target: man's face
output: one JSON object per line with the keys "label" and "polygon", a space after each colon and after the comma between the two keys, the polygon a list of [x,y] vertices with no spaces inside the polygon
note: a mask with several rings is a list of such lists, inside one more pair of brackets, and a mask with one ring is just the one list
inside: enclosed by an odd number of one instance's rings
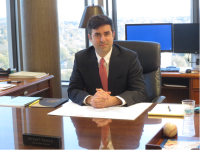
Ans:
{"label": "man's face", "polygon": [[111,26],[109,25],[104,25],[102,26],[101,26],[97,29],[92,29],[92,31],[91,36],[89,33],[88,36],[89,40],[90,40],[94,47],[98,55],[101,55],[99,56],[103,57],[110,51],[113,44],[113,41],[115,34],[114,30],[112,33]]}

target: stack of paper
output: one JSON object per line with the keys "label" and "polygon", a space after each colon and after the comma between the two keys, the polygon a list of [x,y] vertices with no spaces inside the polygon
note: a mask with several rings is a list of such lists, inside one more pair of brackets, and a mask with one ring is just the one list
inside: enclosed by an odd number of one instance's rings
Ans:
{"label": "stack of paper", "polygon": [[157,104],[149,113],[148,111],[148,115],[159,116],[184,116],[184,113],[182,104]]}
{"label": "stack of paper", "polygon": [[47,75],[49,75],[43,72],[34,72],[20,71],[22,72],[18,72],[11,74],[9,74],[9,78],[40,78],[46,76]]}
{"label": "stack of paper", "polygon": [[168,84],[164,84],[164,86],[169,87],[188,87],[185,85],[178,85]]}
{"label": "stack of paper", "polygon": [[151,103],[138,103],[134,105],[127,107],[122,107],[116,106],[99,109],[95,108],[91,106],[81,106],[70,101],[66,103],[61,107],[47,114],[49,115],[68,116],[80,117],[95,118],[100,118],[115,119],[130,120],[134,120],[142,113],[153,104]]}
{"label": "stack of paper", "polygon": [[13,87],[17,85],[11,84],[0,84],[0,91],[8,89]]}
{"label": "stack of paper", "polygon": [[16,107],[23,107],[28,105],[39,99],[42,99],[42,97],[26,97],[22,96],[14,97],[14,98],[10,96],[0,96],[0,106]]}

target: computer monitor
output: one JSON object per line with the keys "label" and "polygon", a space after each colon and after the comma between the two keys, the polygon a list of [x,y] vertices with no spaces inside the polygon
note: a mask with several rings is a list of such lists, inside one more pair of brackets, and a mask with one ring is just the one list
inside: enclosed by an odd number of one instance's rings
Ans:
{"label": "computer monitor", "polygon": [[183,24],[174,24],[174,53],[199,53],[199,23],[185,23]]}
{"label": "computer monitor", "polygon": [[173,50],[173,30],[172,23],[158,23],[156,24],[126,24],[125,26],[125,30],[126,40],[130,40],[145,41],[156,42],[160,43],[161,48],[161,52],[172,52]]}

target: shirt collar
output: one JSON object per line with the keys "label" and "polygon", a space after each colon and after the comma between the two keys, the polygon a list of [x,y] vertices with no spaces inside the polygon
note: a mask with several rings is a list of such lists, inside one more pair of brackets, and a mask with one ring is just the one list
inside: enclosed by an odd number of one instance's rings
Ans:
{"label": "shirt collar", "polygon": [[[103,57],[107,65],[108,64],[109,64],[110,59],[113,47],[111,47],[111,49],[108,54],[104,57]],[[96,50],[95,52],[96,54],[98,63],[100,63],[100,61],[101,57],[96,53]]]}

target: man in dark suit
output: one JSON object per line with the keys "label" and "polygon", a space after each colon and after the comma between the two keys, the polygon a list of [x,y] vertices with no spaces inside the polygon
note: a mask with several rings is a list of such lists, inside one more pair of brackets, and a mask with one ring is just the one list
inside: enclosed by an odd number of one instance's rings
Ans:
{"label": "man in dark suit", "polygon": [[[86,49],[80,51],[75,54],[75,57],[73,71],[70,80],[68,91],[69,98],[74,102],[80,105],[87,104],[97,108],[103,108],[111,106],[118,105],[129,106],[136,103],[141,102],[146,100],[146,90],[142,72],[143,70],[141,66],[136,53],[130,50],[119,46],[113,43],[115,33],[112,21],[110,18],[104,15],[97,15],[90,18],[87,26],[89,39],[93,45]],[[107,79],[102,81],[102,71],[100,71],[100,67],[104,67],[107,71],[103,71]]]}

